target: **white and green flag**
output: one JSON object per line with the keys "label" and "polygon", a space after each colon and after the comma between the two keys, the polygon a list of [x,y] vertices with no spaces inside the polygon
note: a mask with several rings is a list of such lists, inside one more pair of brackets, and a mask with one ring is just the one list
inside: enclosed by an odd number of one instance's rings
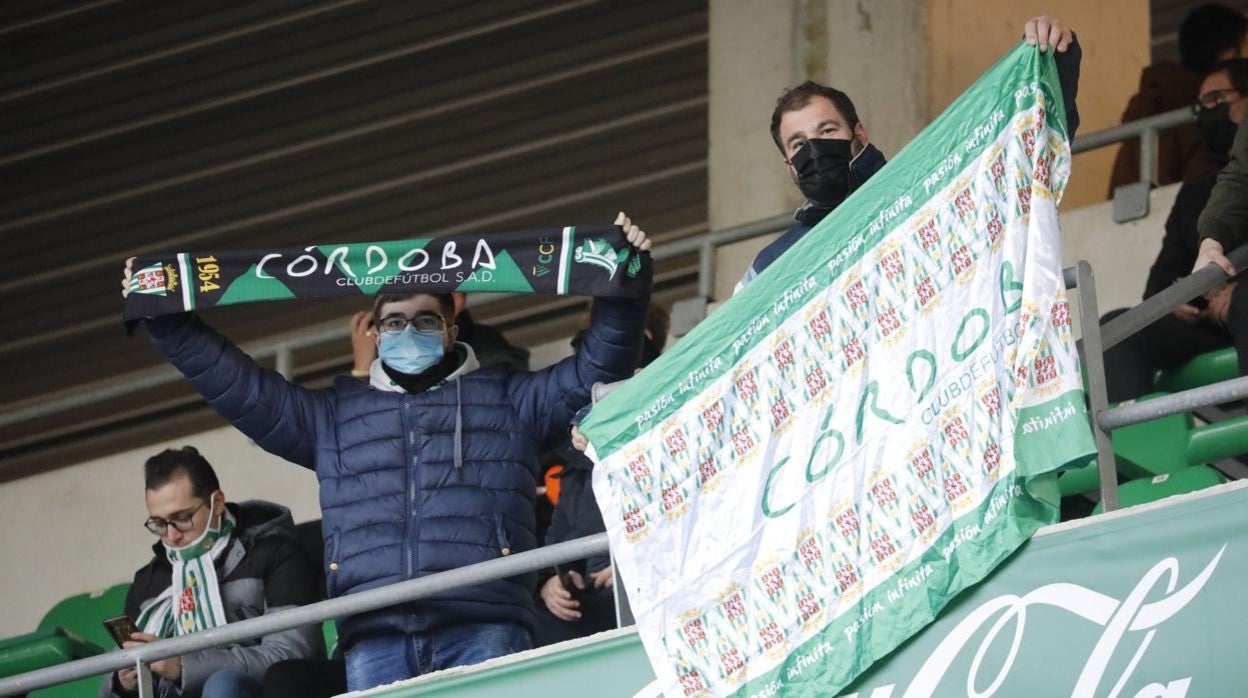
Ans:
{"label": "white and green flag", "polygon": [[1007,55],[869,182],[759,277],[637,377],[597,405],[583,426],[597,463],[594,486],[647,653],[666,695],[831,695],[930,621],[952,597],[983,578],[1039,527],[1057,520],[1055,470],[1088,461],[1093,451],[1062,275],[1057,205],[1069,174],[1070,154],[1053,57],[1023,45]]}

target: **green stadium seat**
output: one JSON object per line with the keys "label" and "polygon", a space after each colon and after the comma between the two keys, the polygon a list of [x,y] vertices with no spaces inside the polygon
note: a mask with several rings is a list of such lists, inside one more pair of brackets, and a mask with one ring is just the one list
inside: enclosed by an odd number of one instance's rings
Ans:
{"label": "green stadium seat", "polygon": [[[122,614],[129,583],[123,583],[99,592],[72,596],[54,605],[43,618],[35,632],[0,641],[0,676],[10,676],[113,650],[116,645],[100,621]],[[92,698],[97,695],[101,679],[97,676],[32,692],[28,698]]]}
{"label": "green stadium seat", "polygon": [[1155,383],[1157,390],[1168,392],[1177,392],[1238,377],[1237,351],[1233,346],[1221,350],[1205,353],[1190,360],[1181,366],[1159,372]]}
{"label": "green stadium seat", "polygon": [[120,615],[124,612],[125,598],[130,586],[128,582],[109,587],[101,591],[81,594],[69,597],[57,603],[45,615],[38,626],[40,630],[55,627],[64,627],[88,641],[102,647],[113,649],[115,645],[107,630],[101,625],[103,620]]}
{"label": "green stadium seat", "polygon": [[[1225,483],[1226,479],[1222,473],[1206,465],[1200,465],[1180,469],[1170,473],[1123,483],[1118,487],[1120,509],[1160,500],[1173,496],[1192,492]],[[1098,514],[1103,511],[1100,503],[1094,509],[1092,514]]]}
{"label": "green stadium seat", "polygon": [[[107,651],[116,649],[114,642],[102,624],[103,620],[120,615],[124,612],[124,602],[131,583],[126,582],[108,588],[102,591],[71,596],[54,605],[45,615],[39,626],[40,630],[55,626],[64,627]],[[44,689],[30,693],[28,698],[93,698],[97,696],[101,679],[97,676]]]}
{"label": "green stadium seat", "polygon": [[104,649],[87,641],[63,628],[58,627],[0,640],[0,677],[7,677],[52,666],[72,660],[102,653]]}
{"label": "green stadium seat", "polygon": [[[1145,478],[1172,472],[1190,465],[1188,444],[1194,429],[1194,422],[1190,414],[1179,414],[1113,430],[1112,438],[1119,474],[1129,479]],[[1059,479],[1059,486],[1062,496],[1092,492],[1099,488],[1099,477],[1094,462],[1087,466],[1065,472]],[[1162,396],[1166,393],[1155,393],[1139,398],[1145,400]]]}
{"label": "green stadium seat", "polygon": [[335,622],[332,618],[323,622],[322,629],[324,638],[326,655],[328,657],[332,657],[337,647],[338,639],[338,635]]}

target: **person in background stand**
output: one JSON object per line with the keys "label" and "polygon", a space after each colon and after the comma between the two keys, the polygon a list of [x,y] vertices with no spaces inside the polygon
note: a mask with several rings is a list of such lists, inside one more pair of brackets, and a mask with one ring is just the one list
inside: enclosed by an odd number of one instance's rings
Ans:
{"label": "person in background stand", "polygon": [[[544,646],[601,632],[616,627],[614,591],[614,572],[609,555],[603,555],[566,564],[544,572],[538,588],[539,602],[535,646]],[[559,448],[563,469],[560,480],[558,501],[545,537],[545,544],[549,545],[605,532],[605,525],[592,488],[593,462],[582,452],[586,445],[575,428],[589,411],[584,407],[573,421],[572,437]],[[657,358],[666,342],[670,322],[668,314],[658,306],[651,306],[646,322],[646,331],[638,372]],[[579,335],[573,339],[573,347],[578,345]]]}
{"label": "person in background stand", "polygon": [[[1233,282],[1210,292],[1208,299],[1198,298],[1182,305],[1105,352],[1106,382],[1110,402],[1133,399],[1153,391],[1153,378],[1157,369],[1174,367],[1204,353],[1235,345],[1239,354],[1240,375],[1248,375],[1248,285]],[[1150,270],[1143,298],[1148,299],[1190,273],[1202,242],[1197,221],[1209,201],[1218,178],[1217,170],[1189,178],[1181,185],[1166,223],[1161,249]],[[1248,115],[1248,59],[1239,58],[1220,63],[1203,79],[1199,98],[1193,106],[1204,141],[1222,165],[1226,165],[1237,128]],[[1102,323],[1120,315],[1125,309],[1105,314]]]}
{"label": "person in background stand", "polygon": [[[1220,3],[1208,3],[1195,8],[1184,18],[1178,33],[1179,62],[1161,61],[1145,67],[1140,78],[1139,91],[1130,99],[1120,121],[1126,123],[1187,107],[1203,93],[1200,89],[1202,78],[1210,73],[1217,62],[1248,55],[1248,19],[1240,12]],[[1188,124],[1157,134],[1156,185],[1162,186],[1217,171],[1224,164],[1207,148],[1198,125]],[[1111,199],[1117,187],[1140,181],[1139,165],[1140,153],[1139,139],[1130,139],[1122,144],[1115,157],[1108,194]]]}

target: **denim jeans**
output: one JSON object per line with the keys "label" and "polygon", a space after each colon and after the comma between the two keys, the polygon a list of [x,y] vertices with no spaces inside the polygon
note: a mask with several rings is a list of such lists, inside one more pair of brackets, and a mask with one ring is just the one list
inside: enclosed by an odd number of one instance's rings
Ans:
{"label": "denim jeans", "polygon": [[386,634],[360,639],[345,653],[347,684],[351,692],[387,684],[435,671],[452,667],[469,665],[532,648],[533,642],[529,631],[523,624],[506,623],[468,623],[445,626],[414,635]]}
{"label": "denim jeans", "polygon": [[241,672],[229,670],[224,670],[212,674],[204,683],[200,696],[204,698],[259,698],[262,694],[262,686],[259,680]]}

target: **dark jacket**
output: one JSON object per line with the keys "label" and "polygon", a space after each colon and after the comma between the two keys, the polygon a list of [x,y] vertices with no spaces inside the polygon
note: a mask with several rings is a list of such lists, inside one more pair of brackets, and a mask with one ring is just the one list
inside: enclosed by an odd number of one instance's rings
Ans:
{"label": "dark jacket", "polygon": [[1198,226],[1201,236],[1216,239],[1228,253],[1248,241],[1248,118],[1239,126],[1230,154],[1230,160],[1220,174],[1206,206],[1199,219]]}
{"label": "dark jacket", "polygon": [[[1129,101],[1121,117],[1121,124],[1191,106],[1196,101],[1202,77],[1178,63],[1166,61],[1143,68],[1138,91]],[[1160,186],[1182,181],[1217,170],[1217,166],[1207,156],[1207,151],[1199,130],[1194,122],[1158,133],[1156,159],[1156,184]],[[1112,198],[1115,188],[1140,181],[1139,163],[1140,153],[1139,138],[1124,141],[1115,157],[1108,194]]]}
{"label": "dark jacket", "polygon": [[[563,463],[563,470],[560,476],[559,498],[545,537],[545,545],[551,545],[605,532],[605,524],[592,487],[593,462],[583,453],[572,447],[568,442],[557,449]],[[610,564],[610,556],[604,554],[560,566],[564,569],[575,570],[583,576],[601,570]]]}
{"label": "dark jacket", "polygon": [[[761,250],[734,289],[734,293],[739,292],[784,253],[801,239],[833,210],[808,203],[795,213],[796,224]],[[1054,54],[1066,115],[1068,139],[1073,140],[1080,121],[1076,100],[1082,52],[1076,36],[1072,35],[1072,41],[1066,52]],[[883,154],[872,146],[868,146],[850,165],[849,190],[851,194],[855,191],[886,164]]]}
{"label": "dark jacket", "polygon": [[[1165,225],[1165,232],[1160,251],[1150,270],[1143,297],[1148,298],[1163,290],[1178,280],[1189,275],[1197,256],[1200,239],[1197,222],[1213,191],[1218,172],[1214,170],[1188,179],[1181,185]],[[1204,298],[1198,298],[1192,302],[1199,306],[1204,304]]]}
{"label": "dark jacket", "polygon": [[[215,562],[226,619],[231,623],[318,601],[315,571],[295,539],[292,519],[287,508],[263,501],[226,504],[237,520],[230,548]],[[260,680],[269,666],[282,660],[323,657],[325,648],[319,626],[313,625],[265,636],[259,639],[227,647],[213,648],[182,656],[182,675],[179,682],[171,682],[159,677],[158,696],[198,696],[207,677],[222,670],[239,671]],[[153,545],[154,558],[136,573],[124,604],[125,614],[134,620],[171,584],[172,568],[161,543]],[[100,695],[107,697],[122,695],[113,673],[101,685]]]}
{"label": "dark jacket", "polygon": [[[496,367],[467,372],[422,393],[384,392],[355,380],[339,379],[331,389],[312,390],[292,385],[279,374],[258,367],[252,359],[190,314],[147,320],[151,339],[217,411],[269,452],[316,471],[320,486],[328,593],[337,597],[536,548],[534,510],[538,454],[566,435],[570,418],[589,401],[592,384],[627,379],[638,358],[647,299],[601,299],[595,302],[585,342],[578,354],[539,372],[511,372]],[[446,623],[511,621],[534,627],[533,574],[451,590],[411,604],[338,620],[340,639],[347,650],[363,635],[378,632],[416,633]]]}

